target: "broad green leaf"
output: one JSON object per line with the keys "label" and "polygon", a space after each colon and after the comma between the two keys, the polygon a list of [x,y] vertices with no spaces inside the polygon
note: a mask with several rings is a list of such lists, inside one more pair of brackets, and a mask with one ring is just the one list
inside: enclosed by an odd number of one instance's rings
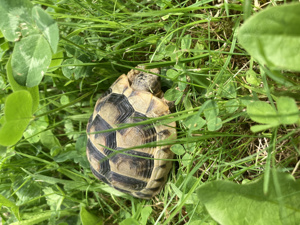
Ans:
{"label": "broad green leaf", "polygon": [[149,59],[156,61],[160,61],[161,60],[166,56],[162,53],[155,53],[157,54],[153,54],[149,55]]}
{"label": "broad green leaf", "polygon": [[190,48],[192,41],[191,35],[188,34],[184,36],[181,41],[181,49],[185,51],[188,51]]}
{"label": "broad green leaf", "polygon": [[[300,180],[295,180],[291,175],[273,171],[272,176],[270,178],[268,193],[265,195],[263,191],[263,179],[243,185],[227,181],[214,181],[203,185],[198,189],[197,193],[200,200],[205,206],[209,213],[219,224],[234,225],[238,224],[261,225],[270,224],[274,225],[291,224],[298,224],[300,220]],[[272,178],[276,175],[276,179]],[[281,193],[279,194],[279,189]]]}
{"label": "broad green leaf", "polygon": [[61,205],[65,197],[60,194],[55,193],[53,189],[51,187],[47,187],[43,189],[48,206],[50,206],[50,209],[54,211],[59,211],[61,209]]}
{"label": "broad green leaf", "polygon": [[187,82],[186,84],[187,80],[187,76],[185,75],[181,76],[180,75],[179,80],[182,82],[178,82],[178,87],[180,91],[184,92],[187,86]]}
{"label": "broad green leaf", "polygon": [[[1,76],[0,77],[0,88],[1,90],[5,90],[6,86],[7,88],[7,83],[5,79]],[[1,95],[0,98],[0,104],[1,104],[5,101],[3,101],[5,96],[3,95]]]}
{"label": "broad green leaf", "polygon": [[31,15],[27,12],[31,12],[33,6],[31,2],[28,0],[1,0],[0,3],[0,29],[2,32],[5,38],[9,41],[15,41],[19,40],[20,37],[26,35],[27,31],[28,32],[30,33],[33,29],[32,24],[32,20]]}
{"label": "broad green leaf", "polygon": [[183,54],[183,53],[181,50],[180,52],[178,48],[175,44],[171,43],[167,45],[165,49],[163,49],[161,50],[165,53],[165,57],[170,57],[172,61],[178,61],[179,59]]}
{"label": "broad green leaf", "polygon": [[251,15],[252,8],[251,1],[244,1],[243,4],[243,16],[244,20],[247,20]]}
{"label": "broad green leaf", "polygon": [[278,125],[279,123],[276,111],[275,110],[271,105],[265,102],[257,101],[250,103],[247,107],[247,112],[251,119],[256,122],[260,123],[264,123],[269,124]]}
{"label": "broad green leaf", "polygon": [[216,102],[212,100],[208,100],[205,104],[206,105],[202,105],[205,107],[203,111],[204,111],[205,118],[208,120],[209,120],[213,119],[217,117],[219,113],[219,108]]}
{"label": "broad green leaf", "polygon": [[11,94],[7,97],[5,105],[4,114],[4,121],[0,130],[0,144],[4,146],[14,145],[18,141],[20,140],[24,131],[32,118],[32,99],[31,95],[28,91],[22,90],[23,91],[18,91]]}
{"label": "broad green leaf", "polygon": [[172,43],[171,43],[166,46],[164,47],[166,48],[160,48],[160,54],[163,54],[165,57],[165,55],[172,58],[175,56],[176,56],[176,52],[178,52],[178,49],[176,45]]}
{"label": "broad green leaf", "polygon": [[299,118],[299,112],[298,108],[294,99],[287,97],[280,97],[275,101],[277,102],[277,106],[278,112],[280,119],[280,123],[283,124],[293,124],[297,122]]}
{"label": "broad green leaf", "polygon": [[70,103],[70,100],[68,96],[67,95],[63,95],[62,97],[61,95],[60,102],[62,105],[65,105]]}
{"label": "broad green leaf", "polygon": [[[22,216],[22,221],[15,222],[10,224],[11,225],[26,225],[41,224],[41,222],[46,220],[50,218],[53,213],[53,211],[51,210],[47,211],[31,213],[24,213]],[[60,217],[68,216],[72,215],[72,212],[66,211],[60,211]]]}
{"label": "broad green leaf", "polygon": [[150,216],[152,212],[152,207],[150,206],[144,206],[142,210],[141,211],[141,217],[140,222],[142,225],[146,225],[148,224],[147,221]]}
{"label": "broad green leaf", "polygon": [[182,94],[183,96],[182,92],[179,91],[175,89],[168,89],[165,93],[164,98],[169,101],[174,101],[180,98],[181,98]]}
{"label": "broad green leaf", "polygon": [[56,53],[59,39],[59,31],[57,23],[47,14],[44,10],[37,6],[35,6],[32,10],[32,16],[34,21],[41,32],[48,42],[51,47],[53,53]]}
{"label": "broad green leaf", "polygon": [[186,141],[188,142],[184,144],[184,146],[186,150],[187,151],[191,153],[193,153],[197,148],[196,147],[197,143],[196,142],[192,142]]}
{"label": "broad green leaf", "polygon": [[298,108],[294,99],[287,97],[279,97],[276,102],[277,102],[277,111],[269,104],[265,102],[258,101],[250,103],[247,107],[247,112],[251,119],[256,122],[260,123],[264,123],[266,125],[256,125],[250,128],[253,132],[257,132],[273,127],[277,126],[281,124],[291,124],[296,123],[299,119],[299,112]]}
{"label": "broad green leaf", "polygon": [[[198,40],[196,44],[195,45],[193,53],[195,57],[197,56],[201,56],[199,55],[203,54],[205,48],[203,44],[201,43],[204,41]],[[196,68],[200,67],[200,66],[202,62],[202,60],[200,59],[196,60],[193,61],[193,62]]]}
{"label": "broad green leaf", "polygon": [[257,76],[256,72],[252,70],[248,70],[246,73],[246,79],[248,83],[252,85],[257,86],[261,83],[261,79],[258,79]]}
{"label": "broad green leaf", "polygon": [[74,79],[76,80],[84,76],[84,67],[79,65],[83,63],[83,62],[75,58],[70,58],[72,59],[68,59],[63,62],[63,65],[69,65],[62,67],[62,69],[63,75],[69,79]]}
{"label": "broad green leaf", "polygon": [[140,223],[134,218],[128,218],[124,220],[119,224],[122,225],[140,225]]}
{"label": "broad green leaf", "polygon": [[27,87],[19,85],[15,80],[12,73],[11,62],[11,57],[10,57],[6,65],[7,75],[9,82],[14,92],[16,91],[23,90],[28,90],[31,95],[33,103],[32,110],[33,114],[37,109],[39,104],[39,90],[38,86],[31,87]]}
{"label": "broad green leaf", "polygon": [[201,204],[199,199],[196,194],[192,194],[190,198],[190,200],[192,204],[185,204],[185,207],[189,217],[189,225],[218,225],[212,218],[206,215],[207,213],[205,208],[203,204]]}
{"label": "broad green leaf", "polygon": [[41,187],[32,179],[24,179],[20,176],[16,176],[11,178],[12,180],[14,193],[18,196],[18,204],[22,205],[24,203],[31,200],[36,199],[41,196]]}
{"label": "broad green leaf", "polygon": [[242,106],[247,106],[256,100],[254,99],[256,98],[249,96],[245,96],[240,98],[239,99],[239,100]]}
{"label": "broad green leaf", "polygon": [[[178,198],[181,199],[183,194],[182,192],[183,191],[179,189],[174,183],[170,183],[170,185],[173,190],[173,191]],[[183,161],[182,162],[183,164]]]}
{"label": "broad green leaf", "polygon": [[17,220],[20,220],[19,207],[20,206],[18,206],[13,202],[6,198],[2,195],[0,193],[0,209],[2,206],[9,207],[15,216],[17,218],[19,219]]}
{"label": "broad green leaf", "polygon": [[66,119],[64,125],[64,130],[67,135],[67,137],[70,139],[72,139],[76,140],[78,138],[80,134],[76,133],[76,130],[74,129],[73,122],[71,119]]}
{"label": "broad green leaf", "polygon": [[67,56],[77,58],[84,53],[82,51],[78,46],[84,45],[84,38],[78,35],[70,37],[68,41],[71,44],[66,45],[65,47],[66,53],[67,51]]}
{"label": "broad green leaf", "polygon": [[12,59],[11,63],[13,75],[14,79],[16,80],[18,84],[29,87],[33,87],[39,84],[43,77],[47,69],[50,64],[52,55],[51,56],[51,51],[50,47],[48,43],[42,35],[37,34],[33,35],[27,37],[16,43],[14,51],[12,55]]}
{"label": "broad green leaf", "polygon": [[51,148],[56,147],[61,147],[60,143],[59,142],[59,141],[56,136],[54,136],[52,132],[50,131],[52,130],[47,130],[41,134],[41,142],[44,146],[50,150]]}
{"label": "broad green leaf", "polygon": [[176,145],[171,146],[171,151],[177,155],[183,155],[185,152],[185,150],[183,146],[179,144],[174,144]]}
{"label": "broad green leaf", "polygon": [[49,124],[46,116],[42,116],[44,117],[39,117],[33,121],[32,121],[23,134],[25,139],[30,143],[37,143],[39,140],[40,142],[41,135],[42,133],[41,132],[45,130]]}
{"label": "broad green leaf", "polygon": [[239,105],[239,100],[235,99],[232,99],[228,101],[225,103],[225,108],[227,112],[231,114],[232,113],[233,113],[238,109]]}
{"label": "broad green leaf", "polygon": [[2,60],[2,58],[9,49],[9,43],[5,41],[2,43],[0,41],[0,60]]}
{"label": "broad green leaf", "polygon": [[184,106],[184,107],[186,110],[190,110],[193,109],[193,108],[190,97],[189,95],[185,95],[183,102]]}
{"label": "broad green leaf", "polygon": [[209,131],[214,131],[219,130],[222,126],[222,122],[221,118],[217,117],[213,118],[212,118],[208,120],[207,121],[207,127]]}
{"label": "broad green leaf", "polygon": [[300,42],[300,3],[288,4],[280,6],[271,7],[258,13],[247,20],[242,26],[239,31],[238,38],[240,43],[255,59],[273,69],[282,69],[300,71],[300,56],[299,52]]}
{"label": "broad green leaf", "polygon": [[172,79],[170,80],[174,80],[179,76],[179,72],[175,70],[171,69],[168,69],[170,70],[167,70],[166,74],[168,78]]}
{"label": "broad green leaf", "polygon": [[266,125],[257,125],[251,126],[250,130],[255,133],[258,132],[265,131],[263,130],[269,129],[277,126],[273,124],[268,124]]}
{"label": "broad green leaf", "polygon": [[229,81],[227,80],[232,78],[230,78],[224,79],[227,77],[224,77],[221,81],[219,85],[220,86],[217,91],[217,93],[220,97],[227,98],[236,98],[237,94],[237,90],[235,82],[232,82],[230,79]]}
{"label": "broad green leaf", "polygon": [[190,165],[193,161],[192,162],[193,156],[191,154],[187,153],[185,154],[184,154],[181,161],[182,165],[186,167]]}
{"label": "broad green leaf", "polygon": [[81,205],[80,213],[80,217],[82,224],[83,225],[102,225],[103,223],[103,222],[102,218],[93,214],[89,212],[82,206]]}
{"label": "broad green leaf", "polygon": [[[82,143],[78,144],[79,145],[85,144],[81,149],[81,151],[77,150],[64,152],[57,155],[55,155],[54,160],[57,162],[64,162],[68,160],[75,161],[73,162],[78,163],[84,168],[90,168],[89,163],[86,156],[86,150],[85,152],[86,145],[86,137],[85,135],[78,138],[76,144],[76,149],[77,147],[77,143],[80,142]],[[55,147],[51,148],[54,149]],[[84,138],[84,142],[83,140]],[[58,148],[57,146],[56,148]]]}
{"label": "broad green leaf", "polygon": [[184,122],[185,126],[189,129],[192,130],[196,130],[200,129],[206,124],[206,120],[205,120],[197,114],[192,116],[191,116],[187,118]]}

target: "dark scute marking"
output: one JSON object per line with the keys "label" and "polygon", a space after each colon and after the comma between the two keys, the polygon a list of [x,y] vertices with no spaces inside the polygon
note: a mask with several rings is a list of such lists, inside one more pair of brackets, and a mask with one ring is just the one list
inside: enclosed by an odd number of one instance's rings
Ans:
{"label": "dark scute marking", "polygon": [[91,166],[92,167],[90,167],[92,172],[96,178],[104,182],[105,183],[109,184],[109,182],[106,178],[106,177],[102,175],[102,174],[97,171]]}
{"label": "dark scute marking", "polygon": [[[123,75],[122,77],[121,75],[113,84],[112,86],[116,86],[120,81],[124,79]],[[123,85],[122,83],[123,88],[123,92],[121,93],[124,93],[128,88],[128,86],[123,86]]]}
{"label": "dark scute marking", "polygon": [[154,132],[156,132],[154,128],[152,127],[148,127],[147,129],[143,129],[145,132],[146,138],[144,139],[144,143],[148,143],[155,142],[157,139],[156,133]]}
{"label": "dark scute marking", "polygon": [[152,124],[148,124],[146,125],[140,125],[138,126],[139,128],[144,134],[145,139],[143,141],[144,144],[154,142],[158,139],[157,138],[156,131]]}
{"label": "dark scute marking", "polygon": [[96,148],[92,142],[88,139],[87,146],[88,151],[89,155],[90,156],[91,156],[99,161],[100,160],[101,160],[106,157],[104,156],[106,155],[104,155]]}
{"label": "dark scute marking", "polygon": [[[104,144],[108,147],[112,149],[115,149],[116,147],[116,131],[110,131],[112,132],[99,133],[95,133],[95,139],[102,137],[106,138],[105,139],[105,143],[102,144]],[[98,113],[92,123],[95,128],[95,132],[110,129],[112,128]],[[112,154],[110,153],[114,152],[108,149],[104,149],[104,153],[107,155]]]}
{"label": "dark scute marking", "polygon": [[132,106],[129,102],[126,96],[122,94],[113,93],[107,98],[106,102],[114,104],[118,109],[118,111],[120,114],[117,119],[118,123],[124,123],[126,119],[130,117],[134,112],[134,108]]}
{"label": "dark scute marking", "polygon": [[112,89],[110,88],[104,93],[103,94],[100,98],[101,98],[101,100],[98,105],[95,106],[95,109],[97,113],[99,112],[102,107],[106,102],[108,97],[106,97],[112,93]]}
{"label": "dark scute marking", "polygon": [[[151,124],[140,125],[138,126],[142,131],[143,129],[145,139],[144,142],[145,143],[155,142],[157,140],[156,137],[157,135],[156,130],[153,125],[153,123],[149,123]],[[142,121],[147,120],[147,118],[144,114],[137,112],[135,112],[133,116],[134,116],[133,121],[134,123]]]}
{"label": "dark scute marking", "polygon": [[[113,132],[109,132],[109,133],[106,137],[105,142],[107,143],[105,143],[108,148],[112,149],[116,149],[117,145],[116,138],[116,133],[114,130]],[[113,151],[106,148],[105,147],[104,152],[107,156],[111,154],[112,152],[113,154]]]}
{"label": "dark scute marking", "polygon": [[164,135],[165,136],[167,137],[170,136],[171,133],[170,132],[168,129],[166,129],[161,131],[157,134],[160,136]]}
{"label": "dark scute marking", "polygon": [[112,93],[112,89],[110,88],[105,92],[104,92],[102,96],[101,95],[102,98]]}
{"label": "dark scute marking", "polygon": [[164,164],[162,165],[158,166],[163,169],[166,168],[166,164]]}
{"label": "dark scute marking", "polygon": [[106,102],[106,98],[105,100],[106,97],[105,97],[103,98],[102,98],[100,102],[96,105],[95,104],[95,109],[97,113],[99,112],[102,107]]}
{"label": "dark scute marking", "polygon": [[166,153],[170,153],[169,152],[170,147],[167,147],[160,149]]}
{"label": "dark scute marking", "polygon": [[153,98],[150,103],[146,112],[148,113],[149,112],[153,110],[155,100],[154,102]]}
{"label": "dark scute marking", "polygon": [[104,176],[111,170],[110,167],[109,163],[108,158],[99,151],[89,139],[87,143],[88,154],[89,158],[92,157],[99,161],[100,169],[101,170],[97,171],[99,173],[103,175]]}
{"label": "dark scute marking", "polygon": [[[154,165],[154,159],[153,161],[154,156],[150,154],[131,150],[127,151],[124,151],[125,154],[120,153],[112,156],[110,159],[113,163],[118,164],[118,162],[126,163],[130,168],[130,170],[132,170],[136,171],[138,176],[141,177],[145,178],[149,178],[151,177]],[[140,158],[139,156],[144,157],[148,157],[149,159],[144,158]],[[117,150],[121,150],[123,148],[117,148]],[[128,154],[130,155],[125,155]]]}
{"label": "dark scute marking", "polygon": [[115,189],[124,193],[131,194],[131,192],[117,187],[114,187]]}
{"label": "dark scute marking", "polygon": [[123,93],[128,89],[128,87],[124,87],[122,94]]}
{"label": "dark scute marking", "polygon": [[91,123],[93,118],[93,115],[91,115],[88,121],[88,123]]}
{"label": "dark scute marking", "polygon": [[111,103],[116,104],[118,100],[119,101],[123,99],[120,99],[120,96],[124,96],[126,98],[124,95],[115,93],[112,93],[112,91],[110,88],[107,92],[109,93],[107,95],[105,94],[100,98],[101,100],[95,107],[96,112],[98,113],[101,109],[106,103]]}
{"label": "dark scute marking", "polygon": [[134,112],[134,114],[132,116],[132,122],[135,123],[139,122],[144,121],[147,119],[146,115],[143,114],[138,112]]}
{"label": "dark scute marking", "polygon": [[156,179],[154,181],[158,182],[162,182],[166,179],[163,177]]}
{"label": "dark scute marking", "polygon": [[[142,133],[145,138],[143,141],[143,143],[147,143],[156,141],[156,131],[152,124],[144,124],[146,125],[141,125],[133,126],[137,129]],[[147,120],[147,117],[143,114],[138,112],[134,112],[132,116],[126,119],[124,122],[125,123],[131,124],[132,123],[136,123]],[[121,133],[119,134],[124,135],[127,131],[127,129],[132,129],[130,128],[126,128],[118,131]],[[140,138],[142,138],[141,136]]]}
{"label": "dark scute marking", "polygon": [[[106,130],[108,129],[112,129],[112,128],[98,113],[92,122],[92,124],[95,128],[95,132],[100,131]],[[95,138],[99,138],[97,137],[104,135],[102,134],[106,134],[105,136],[107,136],[107,133],[110,133],[108,132],[106,133],[95,133]]]}
{"label": "dark scute marking", "polygon": [[153,196],[150,194],[145,194],[141,192],[136,192],[135,194],[141,198],[150,198]]}
{"label": "dark scute marking", "polygon": [[133,190],[135,191],[139,191],[145,188],[147,184],[146,182],[133,178],[122,175],[119,174],[111,171],[108,177],[107,177],[110,182],[112,183],[116,182],[127,189]]}
{"label": "dark scute marking", "polygon": [[88,121],[87,129],[87,133],[91,132],[90,131],[91,126],[93,117],[93,115],[91,115]]}
{"label": "dark scute marking", "polygon": [[[157,135],[156,130],[153,125],[152,123],[150,124],[148,124],[133,126],[137,129],[142,133],[144,138],[145,138],[143,141],[144,145],[146,143],[155,142],[157,139]],[[148,118],[143,114],[138,112],[134,112],[134,114],[124,122],[129,124],[130,123],[136,123],[147,120]],[[123,135],[126,133],[127,129],[123,129],[118,131],[121,133],[119,134]],[[143,137],[138,137],[141,138]]]}
{"label": "dark scute marking", "polygon": [[117,131],[122,135],[124,135],[126,133],[127,129],[130,129],[128,128],[124,128],[126,129],[121,129]]}
{"label": "dark scute marking", "polygon": [[161,187],[162,186],[158,186],[159,187],[150,188],[148,188],[146,189],[154,192],[158,191]]}
{"label": "dark scute marking", "polygon": [[133,90],[128,97],[129,98],[136,96],[136,95],[140,92],[136,91]]}

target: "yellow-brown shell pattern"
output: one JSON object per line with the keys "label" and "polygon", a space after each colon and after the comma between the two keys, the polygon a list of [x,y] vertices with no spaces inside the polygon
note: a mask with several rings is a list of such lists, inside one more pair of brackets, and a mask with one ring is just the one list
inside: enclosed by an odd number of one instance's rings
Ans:
{"label": "yellow-brown shell pattern", "polygon": [[176,139],[175,121],[169,124],[155,124],[151,123],[129,127],[113,131],[98,133],[97,132],[119,127],[122,124],[133,124],[138,122],[145,121],[149,118],[153,118],[169,114],[170,113],[168,105],[161,99],[146,91],[137,91],[132,89],[129,81],[126,75],[121,75],[114,83],[106,93],[96,103],[93,114],[90,118],[87,127],[88,142],[87,145],[87,154],[91,169],[94,175],[100,180],[108,184],[121,192],[127,193],[139,198],[149,199],[158,193],[164,185],[172,165],[173,154],[170,150],[170,146],[157,146],[141,148],[134,148],[134,147],[153,142],[158,142],[167,139]]}

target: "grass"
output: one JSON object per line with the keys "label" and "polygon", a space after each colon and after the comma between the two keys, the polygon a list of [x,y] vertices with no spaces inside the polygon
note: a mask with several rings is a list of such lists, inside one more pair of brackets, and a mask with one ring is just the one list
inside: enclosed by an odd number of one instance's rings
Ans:
{"label": "grass", "polygon": [[[290,173],[296,178],[300,178],[299,161],[299,124],[284,125],[257,133],[251,132],[250,127],[256,124],[247,114],[246,109],[250,101],[255,100],[270,102],[270,97],[289,96],[299,102],[299,73],[285,72],[290,80],[297,84],[292,89],[268,77],[238,42],[237,35],[238,29],[243,22],[243,1],[226,1],[219,3],[215,1],[90,1],[61,1],[47,0],[31,2],[40,5],[58,22],[60,33],[59,52],[56,56],[57,61],[49,69],[39,86],[40,99],[38,109],[22,138],[17,144],[9,147],[0,147],[0,194],[6,198],[0,201],[0,214],[4,224],[18,224],[18,219],[26,220],[28,224],[195,224],[217,224],[197,196],[197,189],[206,183],[218,180],[230,181],[240,184],[251,183],[272,168]],[[97,180],[92,176],[86,157],[85,149],[86,141],[86,125],[97,99],[104,93],[117,77],[139,64],[144,64],[149,68],[160,67],[163,86],[167,99],[175,101],[175,111],[171,116],[177,121],[177,155],[167,183],[162,192],[149,201],[137,199],[118,192]],[[4,107],[4,98],[13,92],[7,80],[5,66],[14,47],[11,43],[8,51],[3,53],[0,63],[1,111]],[[252,12],[261,10],[261,6],[276,5],[277,1],[264,1],[248,8]],[[256,74],[249,75],[250,70]],[[1,37],[2,44],[6,41]],[[258,85],[254,85],[254,78]]]}

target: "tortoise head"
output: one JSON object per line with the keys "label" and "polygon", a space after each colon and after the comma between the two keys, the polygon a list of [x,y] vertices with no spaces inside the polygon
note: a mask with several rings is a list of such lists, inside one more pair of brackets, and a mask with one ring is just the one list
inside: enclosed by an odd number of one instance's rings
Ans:
{"label": "tortoise head", "polygon": [[[162,93],[161,89],[161,85],[160,78],[159,76],[148,73],[147,73],[140,71],[139,72],[135,74],[135,75],[132,79],[132,83],[131,87],[135,90],[142,91],[147,91],[151,93],[155,96],[160,97]],[[158,69],[149,70],[154,73],[159,73],[159,71]]]}

